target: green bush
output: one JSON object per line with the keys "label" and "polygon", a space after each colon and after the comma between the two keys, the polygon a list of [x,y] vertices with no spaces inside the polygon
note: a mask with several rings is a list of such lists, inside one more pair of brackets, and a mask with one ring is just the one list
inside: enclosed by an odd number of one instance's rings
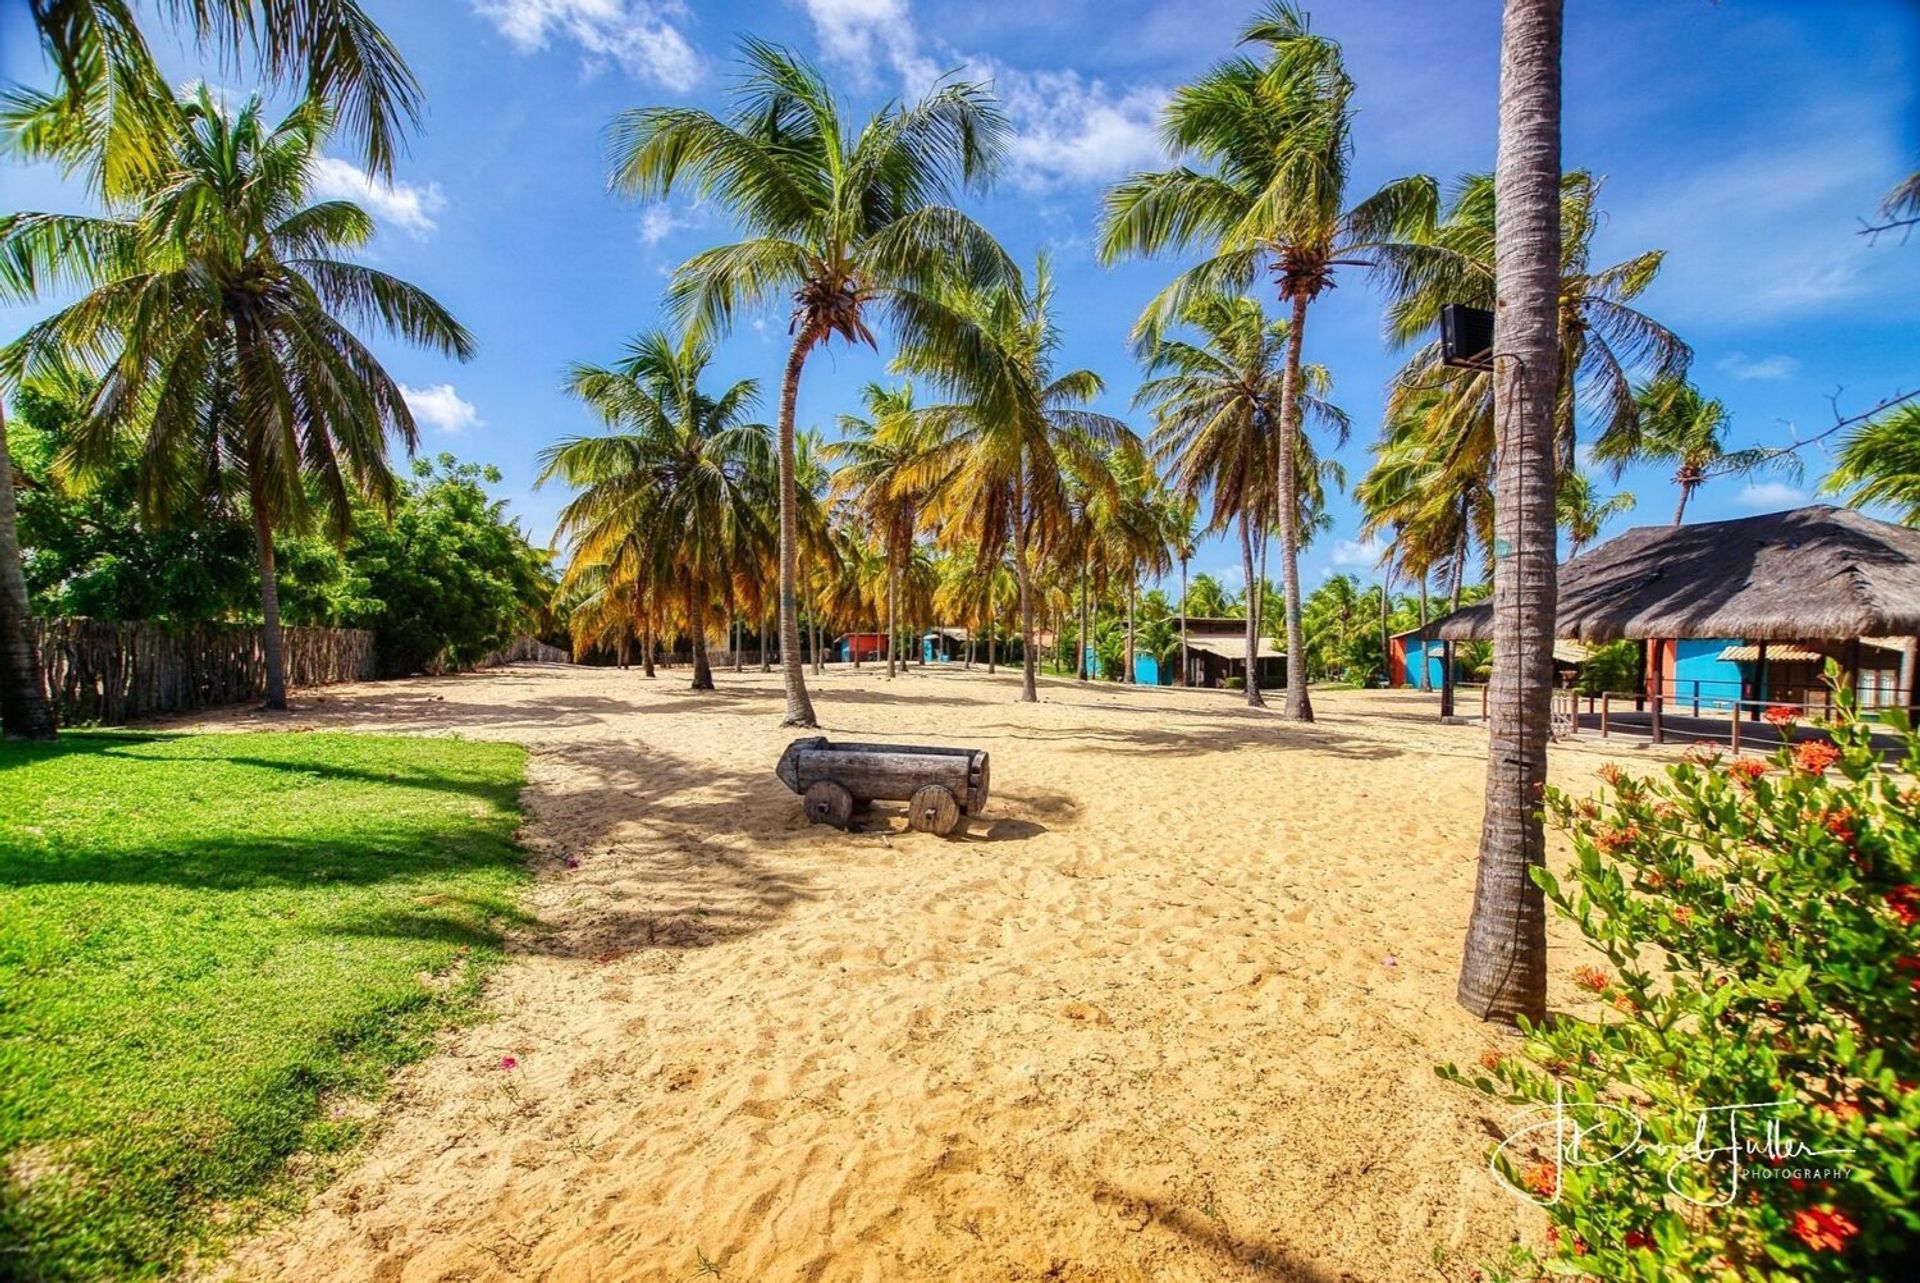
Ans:
{"label": "green bush", "polygon": [[[1904,761],[1886,763],[1870,741],[1870,727],[1844,702],[1827,739],[1804,741],[1770,759],[1725,759],[1709,744],[1650,781],[1607,769],[1603,794],[1590,800],[1550,791],[1546,814],[1572,837],[1577,859],[1567,884],[1538,869],[1535,876],[1558,913],[1572,920],[1608,966],[1576,968],[1574,981],[1605,1005],[1553,1018],[1510,1055],[1489,1051],[1470,1077],[1449,1064],[1440,1073],[1544,1118],[1563,1118],[1500,1146],[1492,1165],[1513,1188],[1545,1206],[1553,1226],[1544,1248],[1516,1247],[1512,1271],[1616,1280],[1890,1280],[1910,1277],[1920,1232],[1920,1047],[1916,1047],[1920,896],[1913,883],[1920,856],[1920,741],[1900,714],[1882,714],[1904,744]],[[1746,1150],[1728,1154],[1735,1130]]]}
{"label": "green bush", "polygon": [[1619,641],[1594,647],[1580,670],[1576,688],[1581,694],[1594,695],[1605,693],[1638,693],[1642,688],[1640,675],[1643,642]]}
{"label": "green bush", "polygon": [[1235,676],[1223,678],[1222,685],[1224,689],[1235,690],[1245,690],[1245,680],[1243,677]]}

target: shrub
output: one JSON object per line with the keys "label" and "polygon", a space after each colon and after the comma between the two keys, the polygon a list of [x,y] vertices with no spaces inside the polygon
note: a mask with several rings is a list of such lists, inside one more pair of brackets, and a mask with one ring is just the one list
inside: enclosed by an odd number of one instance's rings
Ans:
{"label": "shrub", "polygon": [[1245,690],[1245,678],[1237,676],[1223,678],[1222,685],[1224,689],[1233,690]]}
{"label": "shrub", "polygon": [[1508,1183],[1545,1205],[1553,1227],[1543,1248],[1516,1247],[1513,1272],[1619,1280],[1889,1280],[1908,1276],[1920,1239],[1919,1047],[1920,895],[1913,884],[1920,855],[1920,740],[1899,713],[1882,715],[1904,745],[1904,761],[1887,764],[1870,741],[1870,728],[1843,697],[1828,740],[1804,742],[1771,758],[1727,761],[1707,745],[1653,780],[1608,770],[1598,799],[1548,793],[1548,820],[1571,835],[1577,857],[1568,884],[1535,870],[1549,901],[1606,961],[1575,970],[1575,983],[1605,1005],[1592,1012],[1556,1016],[1508,1054],[1490,1050],[1470,1077],[1449,1064],[1440,1073],[1551,1121],[1497,1149],[1492,1164]]}

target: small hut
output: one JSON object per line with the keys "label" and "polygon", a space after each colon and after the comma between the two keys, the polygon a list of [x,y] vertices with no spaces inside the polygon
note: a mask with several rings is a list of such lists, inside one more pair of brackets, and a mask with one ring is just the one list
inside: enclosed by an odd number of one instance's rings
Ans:
{"label": "small hut", "polygon": [[[1231,678],[1246,676],[1246,619],[1242,617],[1190,617],[1185,620],[1187,643],[1186,686],[1209,688],[1221,687]],[[1256,660],[1257,680],[1263,689],[1284,686],[1286,677],[1285,652],[1264,636],[1259,639]]]}
{"label": "small hut", "polygon": [[970,633],[964,628],[942,626],[929,629],[921,639],[921,657],[923,663],[948,663],[966,658]]}
{"label": "small hut", "polygon": [[[1920,532],[1832,506],[1817,505],[1730,521],[1635,528],[1560,566],[1554,635],[1590,645],[1626,640],[1644,643],[1646,696],[1652,705],[1656,738],[1662,707],[1725,713],[1738,708],[1755,717],[1763,703],[1819,703],[1823,696],[1822,670],[1829,657],[1841,663],[1863,708],[1915,705],[1916,635],[1920,635]],[[1491,601],[1464,608],[1431,624],[1427,634],[1446,643],[1494,636]],[[1451,713],[1451,671],[1443,691],[1443,713]]]}

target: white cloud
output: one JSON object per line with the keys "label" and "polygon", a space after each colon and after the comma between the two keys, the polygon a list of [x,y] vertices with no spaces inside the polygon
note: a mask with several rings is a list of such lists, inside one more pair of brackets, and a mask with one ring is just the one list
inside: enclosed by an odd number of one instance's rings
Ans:
{"label": "white cloud", "polygon": [[422,186],[401,182],[376,182],[363,170],[342,159],[318,155],[310,165],[310,185],[314,195],[324,199],[343,199],[353,201],[369,211],[379,222],[403,228],[418,240],[437,227],[434,215],[445,207],[446,201],[437,182]]}
{"label": "white cloud", "polygon": [[470,0],[475,12],[487,19],[522,53],[545,49],[555,36],[576,42],[587,54],[589,69],[610,59],[634,77],[680,92],[691,88],[701,77],[702,61],[674,22],[688,15],[681,0]]}
{"label": "white cloud", "polygon": [[1774,481],[1764,481],[1749,483],[1732,501],[1741,508],[1756,511],[1774,511],[1806,505],[1810,498],[1804,490],[1786,483]]}
{"label": "white cloud", "polygon": [[1104,182],[1164,158],[1154,123],[1168,95],[1158,87],[1118,88],[1071,70],[1020,70],[965,56],[947,48],[928,51],[913,20],[907,0],[803,0],[825,57],[864,84],[872,84],[876,67],[891,68],[907,94],[923,93],[946,70],[958,67],[968,79],[990,80],[1016,130],[1010,149],[1011,174],[1023,187],[1041,188],[1064,183]]}
{"label": "white cloud", "polygon": [[639,232],[642,243],[647,246],[656,245],[673,232],[691,224],[676,217],[671,209],[663,204],[652,204],[642,209]]}
{"label": "white cloud", "polygon": [[476,406],[460,397],[451,383],[419,388],[401,384],[400,389],[405,401],[416,420],[422,422],[443,433],[456,434],[481,423]]}
{"label": "white cloud", "polygon": [[1748,358],[1744,353],[1734,352],[1716,363],[1716,369],[1734,379],[1745,381],[1778,381],[1790,378],[1800,369],[1800,361],[1783,353],[1760,358]]}
{"label": "white cloud", "polygon": [[912,21],[906,0],[803,0],[825,57],[853,73],[864,85],[873,83],[873,68],[882,60],[898,74],[910,91],[917,92],[932,84],[941,70],[935,62],[921,53],[919,34]]}
{"label": "white cloud", "polygon": [[1344,568],[1372,568],[1377,565],[1382,551],[1376,540],[1370,538],[1363,541],[1343,539],[1336,542],[1330,555],[1333,566]]}
{"label": "white cloud", "polygon": [[1157,86],[1119,90],[1072,70],[1038,71],[998,70],[993,82],[1018,130],[1009,150],[1015,179],[1027,187],[1042,187],[1058,183],[1102,183],[1165,160],[1155,122],[1169,95]]}

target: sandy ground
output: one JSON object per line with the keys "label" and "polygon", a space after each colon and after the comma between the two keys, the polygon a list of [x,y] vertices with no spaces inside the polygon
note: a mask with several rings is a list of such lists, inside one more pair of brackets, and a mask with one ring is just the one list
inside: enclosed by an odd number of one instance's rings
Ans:
{"label": "sandy ground", "polygon": [[[222,1270],[247,1279],[1451,1280],[1538,1223],[1483,1168],[1494,1113],[1431,1069],[1500,1042],[1452,1000],[1479,820],[1485,732],[1435,723],[1433,698],[1404,692],[1317,692],[1318,724],[1295,728],[1226,694],[1045,684],[1040,705],[1018,705],[1010,674],[832,672],[815,687],[828,734],[985,747],[994,755],[990,813],[963,842],[907,832],[898,807],[875,808],[861,833],[810,827],[771,769],[783,746],[777,676],[719,674],[720,692],[694,695],[672,674],[522,665],[489,674],[333,689],[311,697],[291,725],[514,739],[531,745],[526,832],[540,874],[530,902],[540,918],[489,989],[496,1020],[451,1036],[440,1054],[401,1073],[363,1158],[298,1217],[245,1244]],[[1581,788],[1605,756],[1555,749],[1555,781]],[[1579,954],[1556,924],[1556,1002]]]}

